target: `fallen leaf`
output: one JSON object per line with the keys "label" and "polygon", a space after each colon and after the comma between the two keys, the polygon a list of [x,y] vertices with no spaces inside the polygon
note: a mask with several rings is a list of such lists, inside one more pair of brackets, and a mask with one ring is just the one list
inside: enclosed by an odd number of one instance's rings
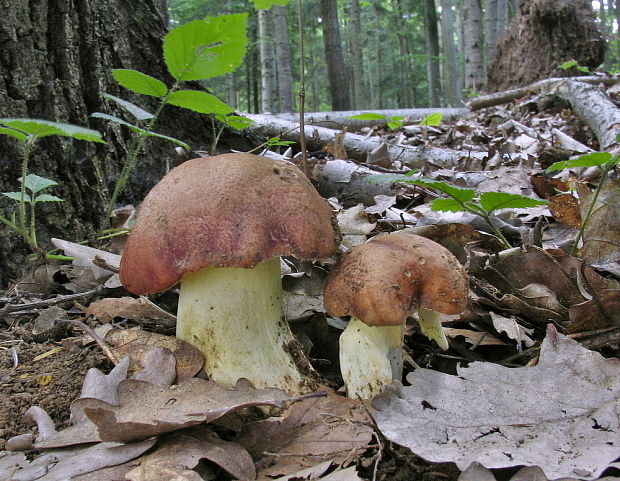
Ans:
{"label": "fallen leaf", "polygon": [[517,347],[520,351],[522,344],[528,347],[532,346],[534,342],[529,336],[534,333],[534,329],[528,329],[518,324],[516,320],[512,318],[508,318],[491,311],[489,311],[494,327],[498,333],[504,333],[511,339],[517,341]]}
{"label": "fallen leaf", "polygon": [[465,368],[457,367],[458,377],[425,369],[417,369],[406,377],[411,386],[398,388],[391,387],[375,399],[373,416],[380,430],[389,440],[409,448],[416,454],[431,462],[454,462],[462,471],[474,461],[490,469],[517,466],[540,466],[549,478],[572,477],[588,480],[596,479],[620,454],[620,421],[617,414],[620,407],[620,359],[604,359],[600,354],[588,350],[569,338],[559,334],[550,326],[542,347],[538,366],[511,369],[496,364],[476,362]]}
{"label": "fallen leaf", "polygon": [[144,298],[120,297],[122,298],[107,298],[101,299],[90,304],[85,313],[88,316],[94,316],[104,323],[109,323],[116,317],[121,317],[131,319],[139,319],[143,318],[156,319],[163,319],[175,321],[176,317],[151,303]]}

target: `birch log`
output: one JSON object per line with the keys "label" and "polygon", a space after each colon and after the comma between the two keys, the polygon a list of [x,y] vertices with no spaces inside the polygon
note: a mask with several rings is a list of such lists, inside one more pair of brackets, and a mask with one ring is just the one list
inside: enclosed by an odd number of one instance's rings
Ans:
{"label": "birch log", "polygon": [[[360,135],[347,133],[344,137],[344,144],[349,158],[361,161],[366,161],[367,155],[385,142],[391,160],[398,160],[408,167],[415,169],[424,169],[427,165],[436,168],[450,168],[460,164],[468,162],[471,158],[481,159],[487,156],[488,152],[474,152],[460,151],[424,146],[408,146],[388,143],[378,138],[370,138]],[[246,129],[264,137],[279,137],[283,140],[299,141],[299,123],[280,119],[270,115],[242,114],[246,117],[256,122]],[[332,141],[339,131],[322,127],[305,126],[305,133],[309,151],[319,151],[327,144]]]}

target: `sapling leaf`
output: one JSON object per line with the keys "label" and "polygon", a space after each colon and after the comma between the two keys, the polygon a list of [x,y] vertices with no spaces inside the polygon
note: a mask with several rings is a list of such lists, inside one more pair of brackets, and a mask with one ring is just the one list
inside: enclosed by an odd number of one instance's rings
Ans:
{"label": "sapling leaf", "polygon": [[0,127],[0,134],[3,134],[11,136],[15,138],[21,142],[25,142],[27,139],[27,135],[24,133],[14,129]]}
{"label": "sapling leaf", "polygon": [[20,131],[34,137],[39,138],[54,135],[64,136],[82,140],[105,143],[100,132],[90,129],[77,126],[71,124],[61,123],[38,119],[18,118],[0,118],[0,124]]}
{"label": "sapling leaf", "polygon": [[[39,176],[35,174],[30,174],[26,176],[25,183],[25,187],[29,190],[35,194],[46,188],[58,185],[56,181]],[[18,181],[22,181],[21,177]]]}
{"label": "sapling leaf", "polygon": [[291,0],[252,0],[255,9],[268,9],[273,8],[271,7],[275,5],[279,6],[283,6],[287,5],[290,1]]}
{"label": "sapling leaf", "polygon": [[388,128],[392,129],[393,130],[403,127],[404,123],[404,117],[402,116],[395,116],[388,118],[387,124]]}
{"label": "sapling leaf", "polygon": [[573,67],[578,65],[578,62],[574,60],[569,60],[571,61],[567,61],[559,65],[558,67],[563,70],[567,70]]}
{"label": "sapling leaf", "polygon": [[608,152],[594,152],[592,153],[586,154],[571,160],[555,162],[547,168],[547,172],[562,170],[567,168],[582,167],[591,167],[596,166],[601,167],[614,159],[613,155]]}
{"label": "sapling leaf", "polygon": [[501,192],[485,192],[480,195],[480,205],[485,211],[490,212],[500,209],[509,208],[525,208],[548,204],[548,202],[543,200],[539,200],[520,195]]}
{"label": "sapling leaf", "polygon": [[[6,192],[1,194],[11,199],[16,201],[21,202],[21,193],[19,192]],[[27,204],[31,202],[31,198],[29,194],[25,192],[24,196],[24,200]]]}
{"label": "sapling leaf", "polygon": [[168,88],[164,83],[157,79],[148,75],[135,70],[125,69],[112,69],[112,75],[117,82],[122,86],[134,92],[155,97],[164,97],[168,92]]}
{"label": "sapling leaf", "polygon": [[47,194],[42,194],[35,197],[35,202],[64,202],[64,200],[56,196]]}
{"label": "sapling leaf", "polygon": [[273,137],[269,139],[266,143],[268,147],[279,146],[286,146],[291,145],[297,143],[294,141],[289,141],[283,140],[282,141],[280,137]]}
{"label": "sapling leaf", "polygon": [[452,212],[461,212],[465,210],[462,204],[459,203],[456,199],[452,198],[442,198],[440,199],[436,199],[430,202],[430,206],[431,210],[435,211]]}
{"label": "sapling leaf", "polygon": [[421,120],[420,125],[431,126],[436,127],[440,125],[443,118],[442,114],[438,112],[427,115],[424,119]]}
{"label": "sapling leaf", "polygon": [[200,113],[209,114],[224,114],[232,112],[234,109],[213,95],[202,91],[192,90],[179,90],[172,93],[168,98],[168,103],[180,107],[192,110]]}
{"label": "sapling leaf", "polygon": [[242,130],[247,127],[254,123],[254,121],[246,117],[233,115],[227,115],[217,114],[216,117],[217,120],[229,126],[234,129],[238,130]]}
{"label": "sapling leaf", "polygon": [[143,120],[148,120],[154,117],[154,115],[150,113],[136,105],[130,102],[112,95],[104,93],[102,96],[115,102],[136,118],[136,120],[142,121]]}
{"label": "sapling leaf", "polygon": [[247,23],[247,13],[210,17],[203,20],[196,20],[175,28],[164,37],[163,45],[164,57],[168,70],[175,79],[185,81],[206,79],[232,72],[241,64],[246,51],[247,39],[246,31]]}
{"label": "sapling leaf", "polygon": [[351,119],[368,120],[383,120],[387,118],[384,115],[376,113],[361,113],[363,114],[359,114],[347,117],[347,118]]}
{"label": "sapling leaf", "polygon": [[442,181],[438,181],[424,178],[416,179],[405,180],[404,182],[427,187],[443,192],[463,203],[470,201],[475,197],[476,191],[472,189],[458,187]]}

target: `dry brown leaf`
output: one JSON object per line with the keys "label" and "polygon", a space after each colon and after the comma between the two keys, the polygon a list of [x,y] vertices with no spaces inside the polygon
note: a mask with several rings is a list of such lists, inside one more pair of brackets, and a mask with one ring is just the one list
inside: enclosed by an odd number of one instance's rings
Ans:
{"label": "dry brown leaf", "polygon": [[177,381],[179,382],[192,377],[201,369],[204,361],[203,354],[190,344],[177,338],[140,330],[118,330],[109,331],[105,339],[113,348],[113,352],[120,358],[128,356],[130,360],[130,371],[133,372],[146,366],[146,356],[149,351],[157,347],[164,347],[175,353],[176,361]]}
{"label": "dry brown leaf", "polygon": [[256,475],[255,467],[252,459],[246,450],[236,443],[223,441],[207,426],[199,426],[172,433],[161,438],[155,451],[145,456],[141,465],[128,473],[124,478],[133,481],[160,481],[202,479],[193,469],[197,466],[201,459],[206,459],[219,466],[237,480],[254,480]]}
{"label": "dry brown leaf", "polygon": [[355,460],[360,453],[366,450],[373,436],[373,431],[368,423],[369,417],[364,405],[359,401],[346,398],[330,391],[326,397],[305,399],[289,408],[281,419],[269,419],[247,424],[238,440],[256,458],[267,460],[276,460],[277,464],[259,470],[258,479],[268,479],[291,474],[328,459],[337,464],[345,465]]}
{"label": "dry brown leaf", "polygon": [[596,298],[592,299],[580,304],[575,304],[569,308],[569,316],[570,322],[566,326],[567,332],[572,333],[606,328],[620,325],[620,290],[612,290],[610,289],[597,293]]}
{"label": "dry brown leaf", "polygon": [[555,220],[578,229],[581,225],[581,216],[579,208],[579,200],[570,193],[564,193],[550,197],[548,207]]}
{"label": "dry brown leaf", "polygon": [[165,319],[173,321],[177,318],[173,315],[164,311],[153,304],[144,300],[144,298],[120,297],[122,298],[107,298],[101,299],[90,304],[85,313],[88,316],[94,316],[104,323],[109,323],[116,317],[122,317],[130,319],[139,319],[143,318],[156,319]]}

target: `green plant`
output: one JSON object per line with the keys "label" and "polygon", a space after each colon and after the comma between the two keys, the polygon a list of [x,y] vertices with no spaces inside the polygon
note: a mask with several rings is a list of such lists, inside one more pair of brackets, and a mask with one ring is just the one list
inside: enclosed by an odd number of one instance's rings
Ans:
{"label": "green plant", "polygon": [[211,153],[213,154],[215,151],[220,137],[224,130],[227,126],[236,130],[242,130],[246,128],[254,123],[254,121],[246,117],[241,116],[233,115],[216,114],[214,119],[220,122],[220,127],[216,135],[212,144]]}
{"label": "green plant", "polygon": [[479,192],[473,189],[458,187],[445,182],[422,177],[418,178],[411,177],[417,172],[413,171],[407,174],[395,176],[387,175],[380,175],[368,177],[371,181],[394,182],[402,182],[430,188],[446,194],[449,198],[438,198],[430,202],[430,208],[434,211],[461,212],[467,212],[482,218],[506,248],[512,247],[493,220],[493,213],[500,209],[507,209],[524,208],[547,204],[547,201],[534,199],[516,194],[497,192]]}
{"label": "green plant", "polygon": [[394,130],[403,127],[404,123],[405,117],[401,116],[386,116],[382,114],[376,113],[364,113],[348,117],[346,117],[350,119],[367,120],[385,120],[389,129]]}
{"label": "green plant", "polygon": [[20,192],[4,192],[3,195],[17,202],[17,212],[13,212],[10,219],[0,215],[0,221],[22,237],[36,253],[43,254],[38,245],[36,233],[36,204],[42,202],[59,202],[63,200],[53,195],[40,192],[50,187],[58,185],[55,181],[32,174],[28,174],[30,157],[36,143],[41,138],[54,135],[62,136],[76,139],[104,143],[101,134],[97,131],[73,125],[37,119],[19,118],[0,118],[0,134],[8,135],[18,140],[22,145],[22,158],[21,175],[18,180],[21,185]]}
{"label": "green plant", "polygon": [[[608,152],[595,152],[586,154],[571,160],[556,162],[547,168],[547,172],[552,172],[566,169],[567,168],[590,167],[598,167],[601,172],[598,185],[593,194],[591,202],[587,212],[583,219],[577,236],[571,248],[570,254],[575,255],[579,242],[583,238],[585,230],[592,217],[593,211],[596,204],[602,188],[611,170],[620,164],[620,156],[615,156]],[[620,143],[620,135],[616,138]]]}
{"label": "green plant", "polygon": [[443,115],[439,112],[435,112],[435,113],[430,114],[425,117],[420,121],[420,125],[425,126],[429,126],[436,127],[440,125],[443,119]]}
{"label": "green plant", "polygon": [[136,165],[148,137],[157,137],[171,141],[189,150],[190,146],[178,140],[152,131],[163,108],[168,104],[206,114],[223,115],[231,113],[233,109],[215,96],[203,91],[182,89],[182,83],[189,81],[202,80],[219,76],[232,72],[240,65],[245,54],[247,42],[247,13],[210,17],[203,20],[196,20],[175,28],[163,38],[163,51],[165,64],[175,83],[169,87],[158,79],[135,70],[121,69],[112,70],[112,76],[123,87],[136,93],[158,98],[159,102],[153,114],[130,102],[105,93],[106,98],[115,102],[135,118],[136,125],[114,116],[97,112],[92,115],[130,128],[136,134],[130,147],[107,207],[104,222],[104,227],[109,220],[119,195]]}
{"label": "green plant", "polygon": [[574,60],[570,60],[563,63],[557,67],[563,70],[568,70],[574,67],[578,70],[585,73],[590,73],[590,69],[587,67],[581,65],[580,66],[578,62]]}

